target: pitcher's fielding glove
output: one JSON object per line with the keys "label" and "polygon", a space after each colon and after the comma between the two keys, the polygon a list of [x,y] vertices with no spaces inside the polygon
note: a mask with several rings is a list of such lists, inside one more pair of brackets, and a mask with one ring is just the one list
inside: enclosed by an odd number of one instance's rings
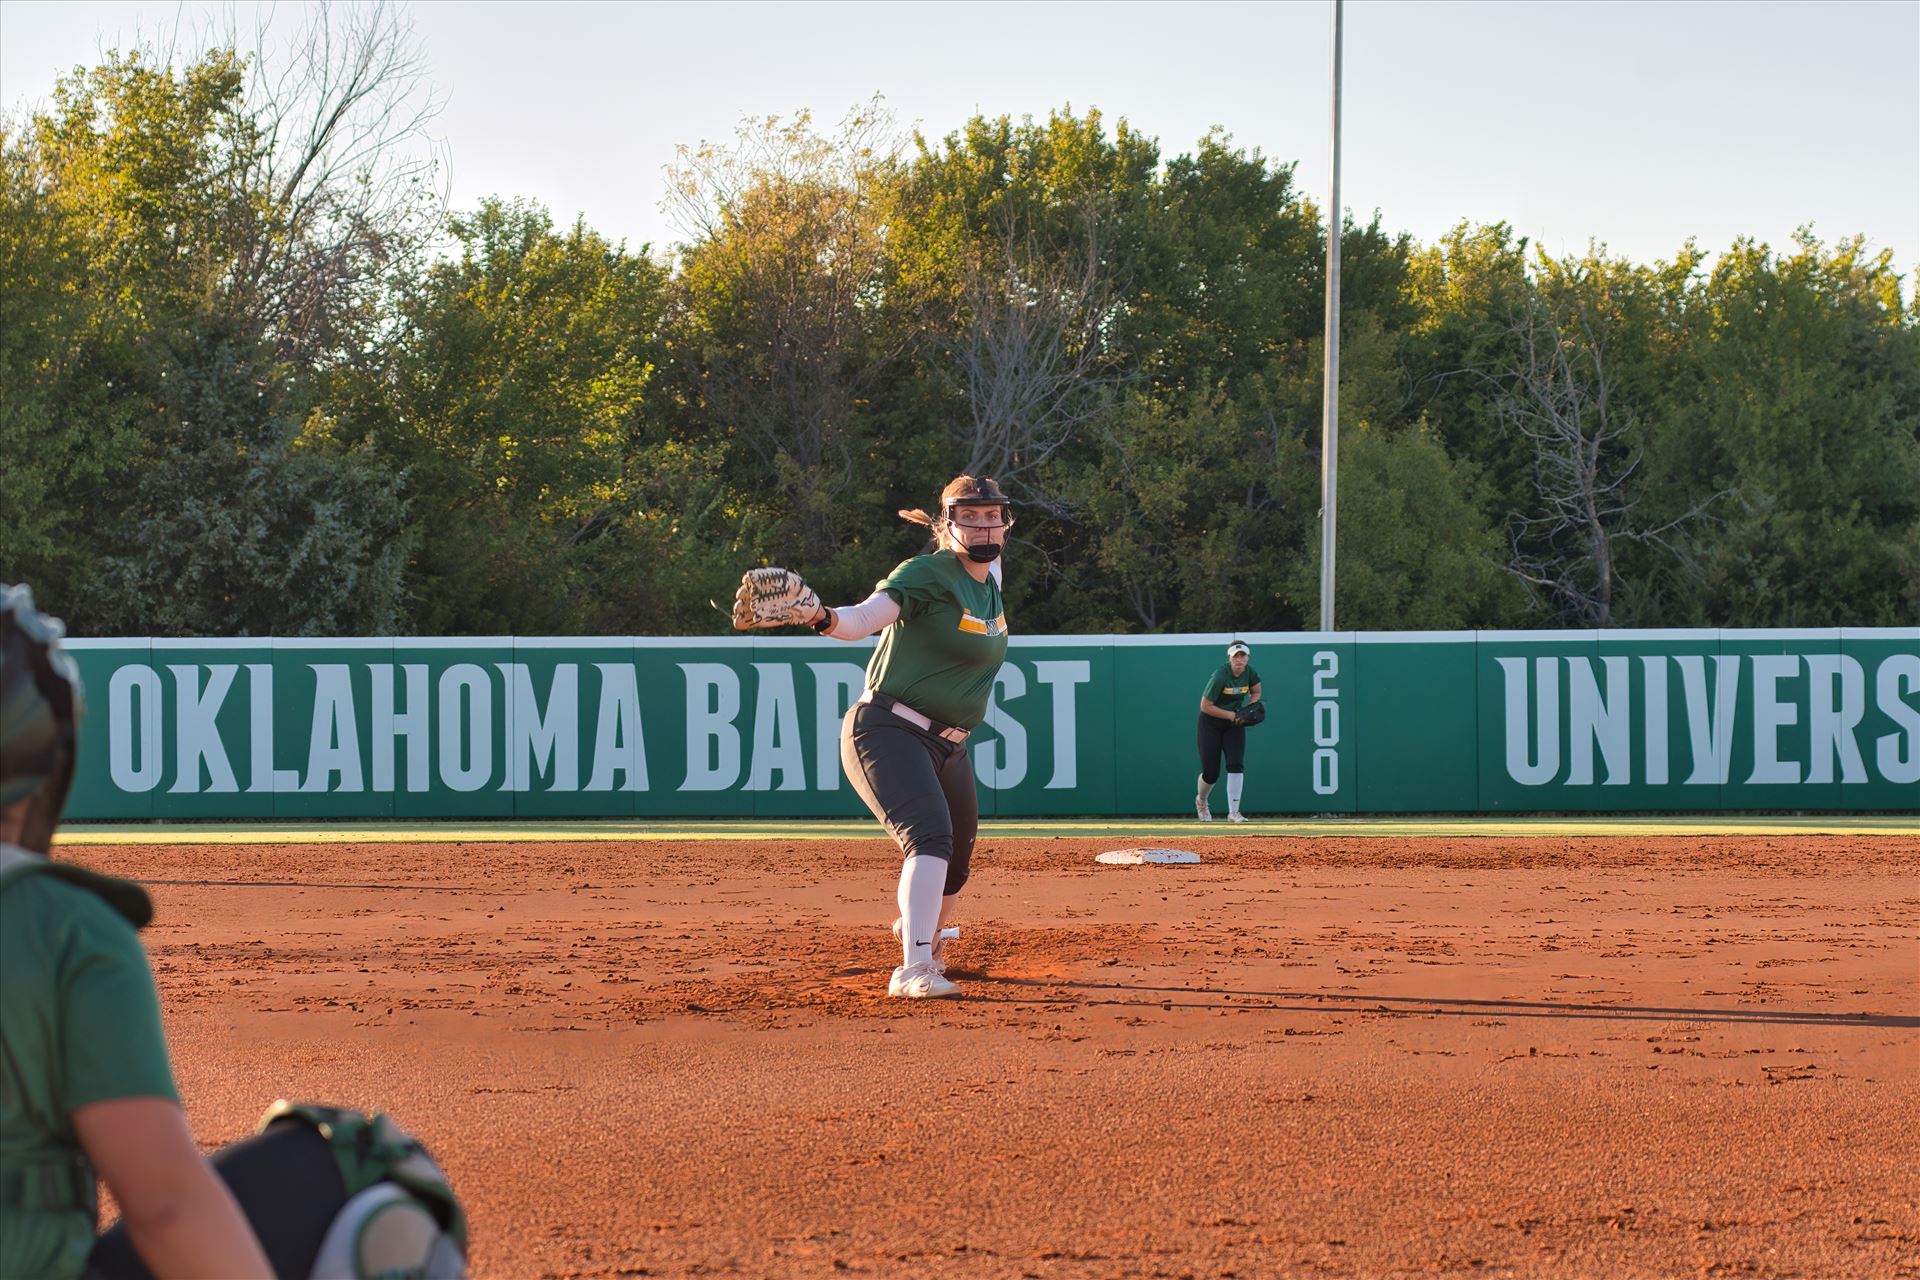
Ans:
{"label": "pitcher's fielding glove", "polygon": [[732,612],[733,625],[737,630],[808,625],[820,611],[821,603],[816,592],[795,573],[783,568],[769,567],[749,570],[744,575],[736,594]]}

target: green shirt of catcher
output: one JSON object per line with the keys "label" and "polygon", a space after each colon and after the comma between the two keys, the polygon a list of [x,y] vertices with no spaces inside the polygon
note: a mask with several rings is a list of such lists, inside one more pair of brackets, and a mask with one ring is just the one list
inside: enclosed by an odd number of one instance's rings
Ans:
{"label": "green shirt of catcher", "polygon": [[904,854],[893,927],[902,949],[902,963],[889,977],[889,995],[914,999],[957,995],[959,988],[947,974],[948,943],[959,936],[951,921],[970,870],[978,826],[978,804],[968,739],[985,717],[994,681],[1008,653],[1008,629],[1001,586],[1001,557],[1013,520],[1010,502],[993,479],[963,474],[944,487],[935,516],[917,509],[899,514],[932,530],[933,550],[900,563],[860,604],[828,609],[798,576],[785,569],[749,570],[735,596],[734,623],[737,628],[805,625],[830,638],[851,641],[882,635],[867,669],[866,689],[842,721],[840,759],[849,782]]}
{"label": "green shirt of catcher", "polygon": [[[0,1079],[0,1276],[79,1277],[96,1238],[91,1167],[74,1127],[73,1113],[93,1104],[128,1098],[153,1098],[178,1105],[155,987],[137,931],[152,914],[147,896],[139,886],[48,861],[45,857],[0,842],[0,1043],[6,1065]],[[50,1181],[64,1194],[49,1197],[43,1188]]]}

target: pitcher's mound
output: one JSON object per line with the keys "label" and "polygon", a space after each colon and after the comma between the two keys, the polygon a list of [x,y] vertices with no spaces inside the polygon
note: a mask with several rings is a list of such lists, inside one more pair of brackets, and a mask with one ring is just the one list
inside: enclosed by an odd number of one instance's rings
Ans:
{"label": "pitcher's mound", "polygon": [[1168,848],[1132,848],[1099,853],[1096,857],[1096,862],[1111,865],[1171,864],[1183,865],[1200,863],[1201,859],[1197,852]]}

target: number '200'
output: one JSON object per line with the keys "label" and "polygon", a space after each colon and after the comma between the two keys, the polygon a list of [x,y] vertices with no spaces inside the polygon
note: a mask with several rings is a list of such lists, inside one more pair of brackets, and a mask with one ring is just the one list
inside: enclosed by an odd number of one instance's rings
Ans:
{"label": "number '200'", "polygon": [[1312,758],[1312,786],[1315,794],[1330,795],[1339,791],[1337,748],[1340,736],[1338,691],[1331,682],[1338,673],[1338,657],[1335,651],[1322,651],[1314,654],[1313,705],[1313,740],[1315,748]]}

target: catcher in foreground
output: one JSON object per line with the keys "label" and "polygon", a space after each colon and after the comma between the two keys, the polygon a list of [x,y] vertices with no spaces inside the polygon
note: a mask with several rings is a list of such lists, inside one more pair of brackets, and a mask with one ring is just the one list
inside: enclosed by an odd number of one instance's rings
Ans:
{"label": "catcher in foreground", "polygon": [[[465,1275],[465,1215],[426,1149],[385,1116],[281,1102],[269,1109],[258,1134],[204,1158],[187,1123],[174,1081],[151,969],[137,934],[153,914],[144,888],[47,857],[73,777],[83,701],[78,671],[61,644],[63,626],[37,611],[28,588],[0,585],[0,973],[0,1276],[68,1280],[152,1280],[152,1276],[302,1277],[308,1280],[363,1280],[399,1276],[444,1280]],[[105,1181],[122,1211],[118,1225],[97,1235],[98,1181]]]}
{"label": "catcher in foreground", "polygon": [[920,510],[900,511],[902,518],[932,527],[935,549],[899,564],[863,603],[830,610],[797,575],[783,568],[754,569],[744,575],[732,612],[736,629],[805,625],[830,638],[853,641],[884,631],[867,669],[867,688],[843,721],[840,750],[846,777],[904,854],[894,930],[902,945],[903,963],[890,975],[889,996],[918,999],[956,995],[958,988],[946,975],[945,927],[967,878],[978,825],[977,794],[965,743],[982,720],[1009,642],[1001,590],[1001,555],[1013,520],[1009,501],[993,479],[960,475],[944,488],[937,517]]}

